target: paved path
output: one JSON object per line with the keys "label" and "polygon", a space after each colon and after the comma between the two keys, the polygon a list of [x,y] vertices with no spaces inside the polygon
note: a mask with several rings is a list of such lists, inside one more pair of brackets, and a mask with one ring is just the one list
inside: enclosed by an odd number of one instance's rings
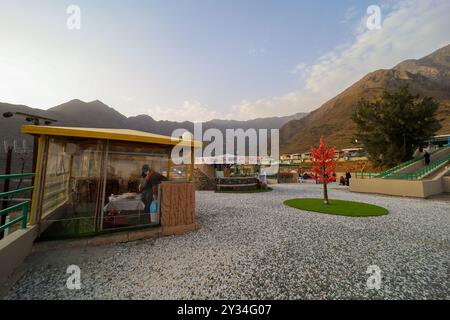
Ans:
{"label": "paved path", "polygon": [[[306,212],[283,206],[281,201],[295,197],[321,197],[320,186],[308,184],[277,185],[271,193],[251,194],[218,194],[211,192],[197,192],[197,220],[204,226],[201,230],[181,236],[84,249],[68,249],[34,254],[27,259],[24,275],[9,292],[7,298],[80,299],[104,298],[109,299],[211,298],[250,299],[254,298],[317,299],[369,298],[376,299],[450,299],[450,205],[446,201],[409,199],[349,193],[346,189],[330,189],[330,198],[363,201],[387,207],[391,211],[388,216],[369,218],[354,218]],[[82,290],[68,290],[66,286],[66,267],[73,263],[81,268]],[[375,265],[381,269],[381,288],[369,290],[367,286],[367,267]]]}

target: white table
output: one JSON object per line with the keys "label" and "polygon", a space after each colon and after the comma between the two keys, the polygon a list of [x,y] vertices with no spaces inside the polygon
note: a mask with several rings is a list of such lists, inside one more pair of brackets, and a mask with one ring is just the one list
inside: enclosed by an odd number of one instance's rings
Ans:
{"label": "white table", "polygon": [[109,211],[114,209],[118,211],[123,211],[121,210],[130,211],[140,211],[145,209],[145,205],[143,201],[139,199],[128,199],[124,198],[126,199],[120,199],[112,200],[107,204],[105,206],[103,210],[105,211]]}

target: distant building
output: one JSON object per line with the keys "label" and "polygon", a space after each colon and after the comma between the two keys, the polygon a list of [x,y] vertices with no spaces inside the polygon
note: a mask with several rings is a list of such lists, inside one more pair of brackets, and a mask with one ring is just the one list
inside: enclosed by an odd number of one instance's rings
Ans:
{"label": "distant building", "polygon": [[439,135],[435,136],[428,141],[427,142],[431,143],[431,144],[439,146],[450,145],[450,134],[442,134],[444,135]]}
{"label": "distant building", "polygon": [[367,152],[362,148],[345,148],[347,149],[342,149],[340,153],[340,159],[344,160],[345,161],[367,160]]}
{"label": "distant building", "polygon": [[288,164],[292,164],[302,162],[302,154],[298,153],[294,153],[296,154],[284,154],[280,156],[280,159],[281,163]]}
{"label": "distant building", "polygon": [[[367,153],[364,149],[360,148],[345,148],[347,149],[337,150],[336,149],[334,159],[340,161],[348,161],[367,160]],[[313,161],[311,152],[305,152],[303,153],[287,154],[283,154],[280,158],[282,164],[296,164],[309,163]]]}
{"label": "distant building", "polygon": [[304,161],[312,161],[312,156],[311,152],[305,152],[307,153],[302,153],[301,155],[301,159]]}

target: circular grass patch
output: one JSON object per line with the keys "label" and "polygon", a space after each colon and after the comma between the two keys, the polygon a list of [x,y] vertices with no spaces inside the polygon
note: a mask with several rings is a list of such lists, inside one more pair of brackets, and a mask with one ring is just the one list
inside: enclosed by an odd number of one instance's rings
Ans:
{"label": "circular grass patch", "polygon": [[328,205],[324,205],[324,200],[320,198],[301,198],[299,199],[292,199],[284,201],[284,204],[290,207],[308,211],[330,214],[358,217],[380,216],[388,214],[388,210],[382,207],[366,203],[342,200],[330,199]]}

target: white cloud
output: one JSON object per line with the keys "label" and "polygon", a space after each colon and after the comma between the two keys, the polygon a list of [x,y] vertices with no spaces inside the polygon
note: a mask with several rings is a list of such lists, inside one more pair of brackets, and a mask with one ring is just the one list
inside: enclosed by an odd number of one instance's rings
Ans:
{"label": "white cloud", "polygon": [[406,59],[422,57],[450,43],[450,21],[448,17],[450,12],[450,1],[444,0],[423,0],[417,1],[406,0],[395,3],[388,2],[382,5],[382,29],[370,31],[365,27],[367,19],[362,19],[355,31],[355,40],[351,44],[339,46],[318,59],[317,63],[310,65],[299,65],[304,78],[304,87],[296,91],[277,97],[252,101],[244,101],[232,107],[234,118],[246,119],[264,116],[278,116],[313,110],[370,72],[379,69],[391,68],[400,62]]}
{"label": "white cloud", "polygon": [[265,48],[251,48],[253,49],[249,49],[247,53],[250,55],[254,55],[263,54],[267,51],[266,50]]}
{"label": "white cloud", "polygon": [[302,72],[307,68],[307,64],[305,63],[300,63],[296,65],[290,72],[290,73],[294,74],[298,74]]}
{"label": "white cloud", "polygon": [[133,102],[134,102],[134,98],[126,95],[122,95],[121,97],[120,95],[120,99],[128,103]]}
{"label": "white cloud", "polygon": [[350,7],[346,10],[344,17],[340,22],[341,24],[345,24],[351,21],[357,17],[359,13],[356,7],[354,6]]}
{"label": "white cloud", "polygon": [[148,114],[156,120],[162,120],[169,119],[173,121],[178,121],[182,122],[187,120],[195,122],[201,122],[219,118],[223,119],[227,116],[204,105],[197,101],[184,101],[181,107],[166,107],[156,106],[147,110]]}

